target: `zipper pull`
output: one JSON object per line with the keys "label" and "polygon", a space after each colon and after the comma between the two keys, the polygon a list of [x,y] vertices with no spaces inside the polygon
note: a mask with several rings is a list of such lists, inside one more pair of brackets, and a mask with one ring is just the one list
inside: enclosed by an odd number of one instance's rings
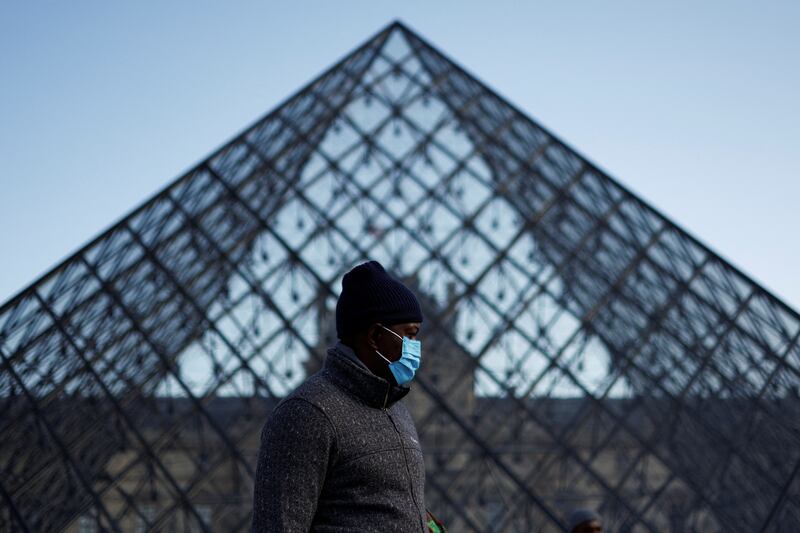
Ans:
{"label": "zipper pull", "polygon": [[387,384],[387,389],[382,410],[386,411],[386,407],[388,402],[388,398],[391,386],[390,384]]}

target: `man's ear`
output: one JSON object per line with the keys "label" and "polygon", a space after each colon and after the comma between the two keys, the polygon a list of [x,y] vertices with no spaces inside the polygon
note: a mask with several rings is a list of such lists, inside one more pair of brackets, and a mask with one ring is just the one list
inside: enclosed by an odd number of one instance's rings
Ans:
{"label": "man's ear", "polygon": [[366,341],[369,346],[373,349],[377,349],[378,347],[376,340],[376,337],[380,335],[380,329],[381,329],[377,323],[373,323],[366,329]]}

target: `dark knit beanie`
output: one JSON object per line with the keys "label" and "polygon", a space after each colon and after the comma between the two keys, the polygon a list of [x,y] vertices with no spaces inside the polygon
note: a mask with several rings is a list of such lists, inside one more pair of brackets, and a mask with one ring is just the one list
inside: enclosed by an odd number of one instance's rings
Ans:
{"label": "dark knit beanie", "polygon": [[580,525],[593,520],[601,521],[600,515],[595,511],[588,509],[574,509],[569,514],[567,519],[568,525],[567,531],[572,532]]}
{"label": "dark knit beanie", "polygon": [[343,276],[342,291],[338,300],[336,310],[336,322],[338,338],[344,339],[362,330],[375,322],[388,325],[410,322],[422,322],[423,318],[419,302],[413,292],[402,283],[387,273],[381,264],[375,261],[369,261],[355,267]]}

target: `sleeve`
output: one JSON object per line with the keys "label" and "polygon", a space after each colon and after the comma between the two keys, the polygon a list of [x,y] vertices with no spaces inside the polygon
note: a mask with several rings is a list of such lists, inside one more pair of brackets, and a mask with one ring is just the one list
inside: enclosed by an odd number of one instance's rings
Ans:
{"label": "sleeve", "polygon": [[262,431],[254,489],[252,533],[270,532],[308,532],[312,523],[335,444],[335,432],[329,420],[320,409],[301,399],[289,399],[278,406],[266,423]]}

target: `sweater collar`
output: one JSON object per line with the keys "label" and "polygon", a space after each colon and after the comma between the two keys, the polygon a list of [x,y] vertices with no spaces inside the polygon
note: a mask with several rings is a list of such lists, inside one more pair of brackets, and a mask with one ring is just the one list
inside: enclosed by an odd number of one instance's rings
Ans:
{"label": "sweater collar", "polygon": [[348,347],[340,343],[328,350],[324,365],[324,370],[329,376],[335,385],[352,395],[358,398],[371,407],[378,408],[388,408],[408,394],[409,388],[391,384],[386,380],[372,373],[363,363],[359,365],[349,357],[345,351]]}

